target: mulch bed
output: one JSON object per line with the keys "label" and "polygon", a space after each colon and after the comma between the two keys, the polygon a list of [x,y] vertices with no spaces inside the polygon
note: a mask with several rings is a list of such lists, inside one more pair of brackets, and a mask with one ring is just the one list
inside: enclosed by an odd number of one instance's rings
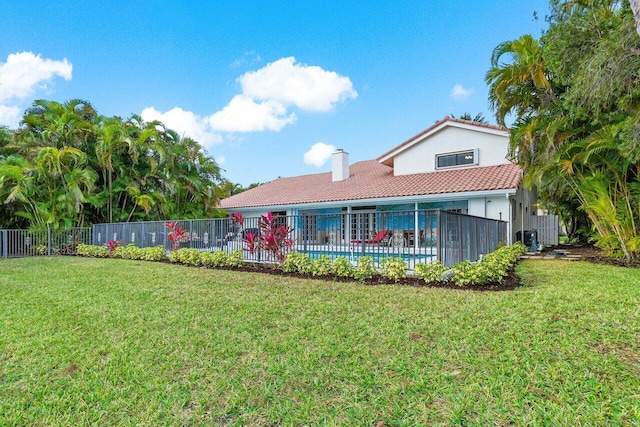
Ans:
{"label": "mulch bed", "polygon": [[[406,277],[396,282],[392,280],[378,275],[362,283],[369,286],[383,285],[402,285],[419,287],[443,288],[470,291],[510,291],[522,286],[522,281],[515,273],[515,268],[513,267],[508,271],[507,275],[501,283],[492,283],[481,286],[469,286],[465,287],[459,286],[451,281],[427,283],[421,279],[414,277]],[[626,263],[622,260],[608,257],[603,254],[600,249],[590,245],[560,245],[552,248],[545,248],[545,252],[556,250],[566,251],[573,255],[580,255],[582,260],[595,263],[640,268],[640,261]],[[249,264],[243,267],[231,269],[237,271],[256,272],[275,275],[305,279],[314,279],[343,282],[353,282],[353,279],[336,276],[310,276],[297,273],[287,273],[268,265],[262,264]]]}
{"label": "mulch bed", "polygon": [[604,255],[600,249],[592,245],[574,245],[560,244],[560,245],[544,249],[543,253],[554,251],[564,251],[572,255],[580,255],[582,260],[594,263],[635,268],[640,268],[640,261],[636,261],[626,262],[622,259],[612,258]]}
{"label": "mulch bed", "polygon": [[[441,288],[472,291],[506,291],[516,289],[522,285],[520,278],[515,274],[514,267],[508,273],[502,283],[493,283],[481,286],[471,286],[465,287],[459,286],[450,281],[444,282],[435,282],[427,283],[423,280],[415,277],[405,277],[397,282],[379,275],[363,282],[363,284],[371,286],[382,285],[402,285],[418,287],[426,287]],[[287,277],[293,277],[303,279],[313,279],[342,282],[352,282],[356,280],[337,276],[311,276],[298,273],[288,273],[271,266],[264,264],[249,264],[239,268],[228,268],[228,270],[261,273]]]}

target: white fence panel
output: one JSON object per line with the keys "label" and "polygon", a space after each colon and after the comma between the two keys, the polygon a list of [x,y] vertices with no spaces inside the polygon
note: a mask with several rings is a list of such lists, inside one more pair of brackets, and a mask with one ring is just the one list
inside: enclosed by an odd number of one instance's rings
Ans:
{"label": "white fence panel", "polygon": [[559,219],[557,215],[536,215],[530,217],[530,228],[533,230],[537,230],[537,234],[538,244],[542,244],[546,246],[554,245],[558,245],[559,227]]}

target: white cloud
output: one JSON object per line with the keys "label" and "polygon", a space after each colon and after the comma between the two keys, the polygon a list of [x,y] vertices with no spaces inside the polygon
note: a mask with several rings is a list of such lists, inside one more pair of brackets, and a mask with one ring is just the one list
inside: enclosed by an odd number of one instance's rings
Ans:
{"label": "white cloud", "polygon": [[[168,127],[185,134],[205,144],[212,144],[221,141],[221,136],[215,132],[237,133],[246,132],[279,131],[285,126],[296,122],[297,114],[289,110],[292,106],[307,111],[329,111],[339,102],[349,99],[354,99],[358,96],[349,78],[316,66],[310,66],[296,63],[295,58],[289,57],[273,62],[260,69],[242,75],[236,80],[241,84],[242,93],[234,96],[224,108],[208,116],[199,116],[191,112],[176,108],[165,113],[160,112],[151,107],[144,110],[142,116],[144,120],[160,120]],[[254,52],[249,52],[244,55],[247,60],[261,60]]]}
{"label": "white cloud", "polygon": [[263,59],[253,51],[246,51],[241,58],[236,59],[231,63],[231,67],[234,68],[242,67],[260,62]]}
{"label": "white cloud", "polygon": [[309,66],[302,64],[297,64],[293,56],[275,61],[256,71],[246,73],[237,78],[242,88],[243,94],[262,101],[276,101],[286,105],[294,105],[303,110],[312,111],[327,111],[332,109],[338,102],[349,99],[355,99],[357,95],[350,79],[331,71],[327,71],[317,66]]}
{"label": "white cloud", "polygon": [[211,128],[218,131],[231,132],[252,132],[268,130],[273,131],[278,131],[288,124],[294,123],[296,119],[295,113],[288,114],[285,106],[278,102],[272,100],[268,100],[261,102],[257,102],[252,98],[245,95],[236,95],[224,109],[215,113],[209,117],[209,121]]}
{"label": "white cloud", "polygon": [[311,147],[310,150],[304,153],[304,162],[309,165],[313,165],[319,168],[323,166],[331,156],[332,153],[336,151],[336,147],[332,145],[326,144],[323,142],[318,142]]}
{"label": "white cloud", "polygon": [[450,95],[452,97],[456,100],[463,101],[461,100],[466,100],[470,95],[474,93],[474,89],[473,88],[469,89],[465,89],[461,84],[456,84],[453,88]]}
{"label": "white cloud", "polygon": [[164,113],[161,112],[152,107],[146,107],[141,114],[142,119],[148,122],[159,120],[168,128],[174,130],[179,134],[193,139],[205,146],[211,146],[222,141],[221,136],[212,131],[208,124],[208,118],[199,116],[189,111],[176,107]]}
{"label": "white cloud", "polygon": [[218,156],[216,156],[214,160],[215,160],[216,164],[220,166],[221,165],[223,165],[226,161],[226,157],[222,155]]}
{"label": "white cloud", "polygon": [[10,128],[14,129],[18,127],[21,116],[21,112],[20,108],[13,106],[6,106],[0,104],[0,126],[4,125]]}
{"label": "white cloud", "polygon": [[0,64],[0,103],[13,98],[22,99],[32,96],[36,89],[46,88],[48,82],[56,76],[60,76],[66,80],[70,80],[72,76],[72,64],[69,63],[66,58],[61,61],[57,61],[49,59],[42,59],[40,55],[36,55],[31,52],[21,52],[23,53],[10,54],[5,63]]}
{"label": "white cloud", "polygon": [[17,127],[24,107],[24,101],[33,96],[37,90],[46,89],[48,85],[56,76],[70,81],[72,77],[72,64],[68,62],[66,58],[60,61],[45,59],[31,52],[23,52],[8,55],[6,62],[0,62],[0,125],[6,125],[13,128]]}

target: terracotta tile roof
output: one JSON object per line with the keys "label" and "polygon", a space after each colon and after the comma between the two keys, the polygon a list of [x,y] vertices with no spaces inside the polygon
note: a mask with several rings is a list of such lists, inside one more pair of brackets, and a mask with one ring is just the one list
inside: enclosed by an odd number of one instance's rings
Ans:
{"label": "terracotta tile roof", "polygon": [[431,126],[410,138],[394,147],[378,157],[377,160],[383,159],[392,153],[413,142],[417,139],[433,131],[438,127],[447,122],[453,123],[457,123],[495,130],[502,131],[509,131],[505,128],[500,126],[484,123],[476,122],[468,120],[454,118],[447,116],[445,118],[437,122]]}
{"label": "terracotta tile roof", "polygon": [[521,180],[521,169],[513,164],[505,164],[494,166],[469,168],[399,176],[393,176],[393,168],[382,164],[375,160],[356,162],[350,166],[350,177],[344,181],[332,182],[332,172],[284,178],[280,178],[252,189],[225,199],[221,201],[221,208],[228,209],[249,207],[272,206],[384,198],[496,190],[517,189]]}

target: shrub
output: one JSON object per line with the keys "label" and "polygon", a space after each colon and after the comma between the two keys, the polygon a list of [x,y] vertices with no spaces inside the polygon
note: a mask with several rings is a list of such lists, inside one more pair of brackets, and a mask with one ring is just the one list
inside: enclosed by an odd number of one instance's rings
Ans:
{"label": "shrub", "polygon": [[337,257],[333,262],[332,269],[334,274],[340,277],[350,278],[354,277],[354,269],[352,265],[349,260],[345,257]]}
{"label": "shrub", "polygon": [[328,255],[322,255],[321,257],[316,259],[312,261],[312,274],[315,276],[327,276],[333,274],[333,262]]}
{"label": "shrub", "polygon": [[228,256],[227,261],[227,266],[232,267],[241,267],[244,265],[243,250],[241,249],[236,249]]}
{"label": "shrub", "polygon": [[113,253],[117,247],[121,246],[121,242],[116,240],[109,240],[106,244],[107,249],[109,253],[109,254],[113,254]]}
{"label": "shrub", "polygon": [[294,251],[289,253],[284,260],[280,265],[280,267],[283,271],[292,273],[311,274],[313,271],[313,260],[310,259],[308,255]]}
{"label": "shrub", "polygon": [[392,257],[383,259],[380,264],[382,276],[397,282],[406,277],[406,271],[408,267],[407,263],[404,259],[396,257]]}
{"label": "shrub", "polygon": [[228,266],[230,262],[229,257],[223,250],[218,250],[213,252],[205,252],[201,253],[201,260],[202,264],[208,267],[216,268],[220,267],[224,267]]}
{"label": "shrub", "polygon": [[415,276],[422,279],[427,283],[438,282],[442,281],[442,275],[447,269],[440,261],[436,260],[436,261],[424,264],[416,264],[414,271]]}
{"label": "shrub", "polygon": [[109,249],[105,246],[101,246],[82,244],[77,245],[77,254],[82,256],[91,257],[99,257],[104,258],[109,256]]}
{"label": "shrub", "polygon": [[166,255],[164,246],[159,246],[143,248],[142,251],[142,260],[149,261],[162,261],[166,259]]}
{"label": "shrub", "polygon": [[194,248],[183,248],[171,252],[170,256],[169,261],[188,265],[197,266],[203,265],[200,256],[201,252]]}
{"label": "shrub", "polygon": [[[270,211],[266,215],[262,215],[258,220],[259,235],[247,232],[243,240],[247,251],[252,254],[262,250],[267,252],[269,258],[277,263],[281,263],[285,260],[287,255],[294,243],[290,236],[293,229],[287,225],[282,223],[276,214],[275,217]],[[231,216],[232,220],[243,226],[244,219],[241,214],[236,213]]]}
{"label": "shrub", "polygon": [[453,280],[455,284],[459,286],[480,285],[486,284],[487,280],[487,275],[485,269],[480,262],[474,263],[466,260],[457,264],[452,267],[454,274]]}
{"label": "shrub", "polygon": [[507,274],[509,269],[514,265],[522,254],[526,251],[526,247],[519,242],[510,246],[504,246],[489,254],[476,263],[472,263],[467,261],[457,264],[452,269],[454,273],[453,282],[460,286],[479,285],[483,285],[502,281]]}
{"label": "shrub", "polygon": [[167,238],[172,244],[172,250],[177,250],[180,242],[189,242],[189,233],[184,229],[178,226],[177,222],[173,222],[166,223],[165,227],[169,229],[169,233],[167,234]]}
{"label": "shrub", "polygon": [[363,256],[358,258],[358,263],[354,271],[354,277],[360,281],[364,281],[371,278],[376,274],[377,274],[377,270],[373,262],[373,258],[368,256]]}
{"label": "shrub", "polygon": [[137,260],[142,259],[143,255],[143,249],[139,248],[133,244],[129,244],[125,246],[118,246],[111,252],[111,256],[118,258],[127,259]]}

